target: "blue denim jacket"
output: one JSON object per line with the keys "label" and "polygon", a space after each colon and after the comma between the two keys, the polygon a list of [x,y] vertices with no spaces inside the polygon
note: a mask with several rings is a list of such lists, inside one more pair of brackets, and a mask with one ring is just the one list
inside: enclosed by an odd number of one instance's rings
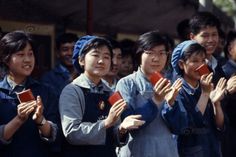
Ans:
{"label": "blue denim jacket", "polygon": [[159,109],[158,108],[156,104],[152,101],[153,91],[153,87],[152,85],[144,75],[141,71],[140,68],[138,71],[119,80],[116,87],[116,91],[120,91],[121,94],[124,99],[127,103],[128,105],[127,109],[126,109],[123,114],[123,118],[129,115],[140,114],[142,115],[142,119],[146,121],[145,126],[152,122],[156,117]]}
{"label": "blue denim jacket", "polygon": [[130,132],[130,136],[128,144],[121,148],[120,151],[119,156],[124,157],[131,157],[129,156],[138,157],[144,157],[142,156],[151,157],[178,157],[176,138],[172,135],[170,131],[164,122],[161,116],[160,112],[162,108],[163,102],[160,106],[162,107],[158,108],[157,105],[152,101],[153,91],[153,86],[142,72],[140,69],[138,71],[128,76],[123,78],[118,82],[116,90],[120,91],[121,94],[125,101],[127,102],[128,108],[124,111],[123,118],[129,115],[136,114],[142,114],[142,119],[146,121],[145,126],[137,129]]}
{"label": "blue denim jacket", "polygon": [[52,136],[49,138],[42,137],[35,123],[31,117],[18,129],[14,135],[11,140],[7,141],[3,140],[3,131],[6,124],[14,118],[17,114],[17,106],[19,103],[15,93],[7,81],[6,75],[0,83],[0,148],[1,156],[6,157],[29,157],[34,156],[38,157],[43,156],[47,157],[49,153],[48,148],[49,145],[47,143],[54,141],[56,139],[57,131],[57,123],[59,123],[58,104],[58,99],[52,91],[46,86],[34,80],[29,77],[25,83],[25,89],[31,89],[35,98],[39,95],[41,96],[44,107],[44,115],[51,125],[52,129]]}

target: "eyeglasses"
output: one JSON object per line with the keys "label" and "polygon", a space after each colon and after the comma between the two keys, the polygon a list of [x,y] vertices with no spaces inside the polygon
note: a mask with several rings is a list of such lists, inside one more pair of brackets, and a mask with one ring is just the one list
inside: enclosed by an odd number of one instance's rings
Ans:
{"label": "eyeglasses", "polygon": [[163,50],[158,51],[148,50],[144,50],[144,54],[145,53],[150,56],[152,57],[159,56],[157,57],[162,57],[167,56],[168,52],[169,51]]}

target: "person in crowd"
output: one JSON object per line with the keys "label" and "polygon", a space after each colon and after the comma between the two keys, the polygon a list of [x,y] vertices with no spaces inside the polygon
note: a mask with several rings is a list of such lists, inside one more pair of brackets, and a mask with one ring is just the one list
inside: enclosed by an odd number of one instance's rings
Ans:
{"label": "person in crowd", "polygon": [[166,78],[172,82],[175,82],[173,81],[177,80],[177,75],[175,74],[171,65],[170,59],[172,58],[170,57],[175,46],[174,39],[170,37],[171,36],[167,34],[163,34],[164,39],[167,41],[169,48],[167,60],[166,65],[163,71],[164,71],[165,75]]}
{"label": "person in crowd", "polygon": [[[213,77],[212,81],[215,87],[221,77],[225,77],[224,71],[222,69],[222,65],[219,64],[219,62],[213,55],[218,45],[219,41],[219,32],[221,24],[219,20],[216,16],[209,12],[199,12],[192,16],[190,20],[190,37],[193,41],[194,40],[204,47],[206,50],[206,61],[208,65],[208,66],[213,73]],[[233,82],[236,82],[236,76],[235,76],[228,78],[226,89],[226,95],[228,94],[232,94],[236,92],[236,84]]]}
{"label": "person in crowd", "polygon": [[178,134],[178,149],[180,157],[221,157],[219,134],[223,132],[225,127],[224,122],[225,117],[221,105],[221,101],[224,96],[226,82],[226,78],[220,78],[214,91],[212,81],[213,73],[207,74],[201,76],[196,70],[200,65],[205,64],[205,60],[207,55],[205,48],[192,39],[181,43],[174,49],[171,61],[173,67],[177,74],[182,77],[183,85],[176,100],[172,103],[165,103],[165,107],[162,112],[164,118],[168,126],[174,134]]}
{"label": "person in crowd", "polygon": [[235,52],[236,44],[236,32],[234,31],[230,31],[227,36],[226,40],[226,44],[224,48],[224,51],[228,60],[227,60],[226,64],[222,67],[226,77],[228,79],[235,74],[236,74],[236,50]]}
{"label": "person in crowd", "polygon": [[172,88],[170,82],[166,78],[162,78],[153,86],[150,80],[150,76],[155,72],[162,73],[167,61],[168,51],[169,50],[168,43],[157,31],[153,31],[142,34],[137,41],[137,46],[136,57],[139,67],[137,71],[125,77],[121,78],[118,82],[116,90],[120,92],[122,96],[127,103],[127,108],[122,115],[123,118],[133,114],[138,114],[142,115],[142,120],[145,120],[146,122],[143,126],[136,130],[130,132],[130,137],[128,143],[120,149],[119,156],[124,157],[137,157],[150,156],[155,157],[159,156],[166,157],[178,157],[177,147],[176,143],[176,139],[170,132],[168,128],[165,124],[161,116],[160,112],[163,106],[163,103],[165,100],[169,102],[173,101],[178,93],[178,92],[181,87],[181,81],[177,80]]}
{"label": "person in crowd", "polygon": [[[4,70],[3,66],[0,65],[0,79],[2,79],[4,77],[5,73],[5,68]],[[0,26],[0,39],[1,39],[3,35],[2,28]]]}
{"label": "person in crowd", "polygon": [[120,42],[122,53],[122,60],[119,72],[118,73],[118,74],[120,78],[124,77],[132,73],[135,69],[134,51],[135,47],[135,42],[129,39],[123,39],[125,40],[121,40]]}
{"label": "person in crowd", "polygon": [[[224,104],[225,112],[229,120],[229,124],[226,135],[223,139],[222,142],[222,149],[223,157],[233,157],[235,153],[234,153],[236,149],[236,137],[235,133],[236,129],[236,113],[235,115],[236,108],[235,104],[236,100],[236,93],[231,93],[233,94],[228,94],[225,100]],[[227,36],[226,39],[226,43],[224,51],[228,59],[224,66],[222,68],[224,72],[227,79],[228,79],[236,74],[236,32],[234,31],[230,31]],[[234,81],[234,84],[236,84],[236,81]]]}
{"label": "person in crowd", "polygon": [[[0,157],[48,157],[50,153],[49,144],[55,140],[57,133],[57,127],[56,123],[59,121],[58,110],[58,100],[54,92],[50,87],[40,83],[30,77],[35,64],[34,49],[33,41],[30,35],[22,31],[15,31],[6,34],[0,41],[0,59],[1,65],[6,69],[6,73],[4,77],[0,82]],[[26,102],[20,102],[17,98],[17,93],[30,88],[35,99],[30,101],[26,100]]]}
{"label": "person in crowd", "polygon": [[105,83],[108,87],[110,87],[112,91],[115,91],[116,85],[119,79],[118,74],[119,71],[122,63],[122,55],[121,48],[119,42],[118,42],[114,39],[110,37],[106,36],[105,38],[109,41],[112,47],[113,56],[112,61],[112,66],[109,72],[105,75],[104,75],[102,80],[104,84]]}
{"label": "person in crowd", "polygon": [[218,82],[219,78],[224,77],[224,73],[220,65],[217,60],[213,55],[218,45],[219,41],[219,34],[218,30],[220,29],[221,24],[219,20],[216,16],[209,12],[199,12],[192,16],[189,23],[190,25],[190,39],[194,40],[203,46],[206,50],[206,55],[207,63],[210,69],[212,70],[213,74],[213,82],[215,86],[217,82]]}
{"label": "person in crowd", "polygon": [[213,56],[217,59],[218,63],[222,66],[226,63],[227,60],[225,54],[224,49],[226,41],[226,36],[224,31],[220,28],[218,32],[219,32],[219,40],[218,45],[214,53],[213,52]]}
{"label": "person in crowd", "polygon": [[141,116],[139,115],[132,115],[126,118],[120,123],[120,115],[126,107],[125,100],[121,99],[112,105],[108,103],[108,99],[112,92],[110,88],[105,85],[102,81],[102,77],[108,73],[111,67],[112,61],[112,49],[109,42],[105,39],[100,37],[87,35],[80,38],[75,45],[73,55],[73,64],[78,71],[82,71],[81,75],[76,78],[64,88],[60,96],[59,107],[63,132],[68,142],[63,148],[64,156],[68,157],[75,156],[86,157],[91,156],[102,157],[107,156],[112,157],[116,156],[115,150],[116,146],[126,142],[127,138],[127,130],[138,128],[144,124],[144,121],[140,120]]}
{"label": "person in crowd", "polygon": [[187,19],[184,19],[180,21],[177,25],[176,30],[179,38],[181,42],[187,40],[191,39],[190,38],[190,30],[189,21],[191,20]]}
{"label": "person in crowd", "polygon": [[58,61],[58,63],[55,67],[55,68],[48,72],[44,74],[41,78],[41,82],[46,83],[53,87],[57,95],[59,96],[62,90],[70,81],[72,75],[74,71],[74,68],[72,62],[72,57],[74,45],[78,38],[76,34],[70,33],[66,33],[59,35],[57,39],[56,40],[56,49]]}

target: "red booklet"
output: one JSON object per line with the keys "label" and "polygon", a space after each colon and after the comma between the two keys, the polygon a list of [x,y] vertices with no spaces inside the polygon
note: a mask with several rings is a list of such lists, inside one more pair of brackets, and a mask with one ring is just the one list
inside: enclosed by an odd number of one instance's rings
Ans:
{"label": "red booklet", "polygon": [[32,92],[31,93],[31,89],[26,89],[28,90],[24,90],[21,92],[17,93],[17,97],[20,102],[21,103],[30,101],[35,100],[35,98]]}
{"label": "red booklet", "polygon": [[116,92],[115,92],[110,96],[108,100],[111,105],[114,105],[118,100],[123,99],[119,91],[118,91]]}
{"label": "red booklet", "polygon": [[149,79],[153,86],[155,86],[156,82],[158,82],[159,78],[160,79],[164,77],[158,72],[154,72],[149,78]]}
{"label": "red booklet", "polygon": [[209,70],[207,65],[206,64],[202,64],[202,65],[198,67],[195,71],[197,71],[200,75],[201,76],[207,74],[211,73],[210,72],[210,70]]}

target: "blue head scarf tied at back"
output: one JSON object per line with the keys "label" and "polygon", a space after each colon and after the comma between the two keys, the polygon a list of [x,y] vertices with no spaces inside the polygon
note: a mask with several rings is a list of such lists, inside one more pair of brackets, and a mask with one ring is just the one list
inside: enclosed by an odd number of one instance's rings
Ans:
{"label": "blue head scarf tied at back", "polygon": [[193,40],[188,40],[186,41],[185,41],[176,46],[176,47],[173,51],[171,59],[171,64],[176,73],[179,75],[181,74],[181,70],[178,63],[180,59],[182,59],[184,55],[185,50],[191,45],[194,44],[198,43],[197,42]]}
{"label": "blue head scarf tied at back", "polygon": [[82,55],[83,53],[83,51],[86,45],[90,44],[94,39],[99,38],[100,37],[87,35],[82,37],[76,42],[76,43],[74,47],[72,59],[72,62],[74,66],[78,72],[82,72],[80,71],[82,70],[79,64],[78,57]]}

